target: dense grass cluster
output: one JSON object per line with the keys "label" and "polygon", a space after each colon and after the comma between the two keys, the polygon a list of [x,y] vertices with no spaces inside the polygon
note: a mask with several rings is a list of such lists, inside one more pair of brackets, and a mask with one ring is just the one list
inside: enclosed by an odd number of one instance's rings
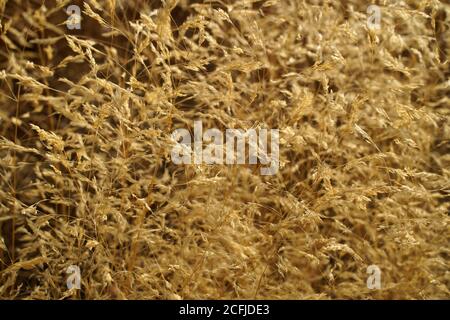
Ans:
{"label": "dense grass cluster", "polygon": [[[372,31],[366,25],[368,2],[356,0],[165,0],[100,0],[82,1],[0,0],[0,298],[163,299],[226,299],[449,298],[450,283],[449,256],[450,126],[449,85],[450,6],[437,0],[373,1],[381,7],[381,29]],[[261,176],[258,165],[176,165],[171,161],[172,133],[176,128],[191,128],[198,118],[209,128],[271,128],[280,130],[280,169],[275,176]],[[81,29],[68,30],[65,9],[72,3],[82,8]],[[368,290],[366,268],[376,264],[381,270],[381,290]],[[81,269],[81,290],[68,290],[66,269],[75,264]]]}

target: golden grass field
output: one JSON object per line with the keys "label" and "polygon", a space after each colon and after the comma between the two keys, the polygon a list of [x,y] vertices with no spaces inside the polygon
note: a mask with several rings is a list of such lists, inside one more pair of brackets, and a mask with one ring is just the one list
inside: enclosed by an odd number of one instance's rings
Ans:
{"label": "golden grass field", "polygon": [[[0,299],[450,299],[449,239],[450,185],[449,27],[450,7],[447,1],[427,0],[390,1],[328,0],[129,0],[53,1],[35,0],[0,0]],[[280,167],[276,175],[261,176],[258,165],[176,165],[171,161],[172,133],[176,128],[191,128],[196,118],[209,128],[279,128]],[[80,29],[68,29],[66,8],[72,4],[81,7]],[[381,271],[381,289],[367,288],[367,266],[376,265]],[[67,289],[68,266],[81,268],[81,289]],[[371,3],[381,7],[380,29],[369,28],[367,8]]]}

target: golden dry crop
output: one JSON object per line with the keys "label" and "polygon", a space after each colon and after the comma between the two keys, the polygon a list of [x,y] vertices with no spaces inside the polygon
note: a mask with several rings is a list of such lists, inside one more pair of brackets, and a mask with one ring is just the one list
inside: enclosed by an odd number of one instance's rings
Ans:
{"label": "golden dry crop", "polygon": [[[355,0],[90,0],[0,0],[0,299],[246,299],[426,299],[450,297],[449,241],[450,183],[449,30],[450,4],[439,0],[373,1],[381,9],[380,28],[368,27],[370,2]],[[279,128],[280,169],[276,175],[262,176],[257,165],[176,165],[171,161],[172,133],[176,128],[190,128],[197,119],[210,128]],[[367,266],[377,265],[381,272],[381,289],[367,287]],[[81,289],[67,289],[67,269],[76,265],[81,271]],[[81,20],[66,12],[70,4],[81,8]],[[79,22],[80,29],[68,27]]]}

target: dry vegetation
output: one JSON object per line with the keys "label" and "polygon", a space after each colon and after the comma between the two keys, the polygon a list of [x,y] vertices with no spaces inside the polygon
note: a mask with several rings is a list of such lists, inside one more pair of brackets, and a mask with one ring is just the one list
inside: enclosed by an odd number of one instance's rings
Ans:
{"label": "dry vegetation", "polygon": [[[36,299],[59,298],[100,299],[130,299],[269,298],[273,299],[394,298],[450,298],[449,241],[450,140],[449,75],[449,5],[435,0],[373,1],[382,7],[381,30],[371,31],[366,27],[366,0],[241,0],[203,1],[104,0],[82,1],[0,0],[0,298]],[[258,167],[249,165],[173,165],[170,156],[174,128],[191,128],[196,118],[211,128],[280,128],[280,170],[276,176],[261,176]],[[82,9],[81,30],[67,30],[65,7],[77,3]],[[366,267],[375,263],[382,271],[382,290],[369,290],[366,286]],[[82,290],[67,290],[65,270],[71,265],[78,265],[82,273]]]}

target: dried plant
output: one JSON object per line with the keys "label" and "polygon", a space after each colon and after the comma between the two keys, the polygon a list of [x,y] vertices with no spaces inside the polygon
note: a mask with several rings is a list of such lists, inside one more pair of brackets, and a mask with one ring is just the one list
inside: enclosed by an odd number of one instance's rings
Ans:
{"label": "dried plant", "polygon": [[[51,1],[0,0],[0,185],[0,299],[326,299],[341,298],[416,299],[449,298],[450,281],[449,256],[450,126],[449,89],[449,5],[436,0],[376,1],[382,10],[381,29],[367,27],[367,2],[354,0],[194,0],[128,1],[123,0]],[[176,165],[170,160],[172,130],[191,127],[196,118],[211,128],[275,128],[280,130],[280,168],[276,176],[261,176],[256,165]],[[81,290],[66,288],[66,269],[73,264],[81,269]],[[378,291],[366,288],[368,265],[380,266],[382,286]],[[68,29],[66,8],[73,3],[81,8],[80,29]]]}

